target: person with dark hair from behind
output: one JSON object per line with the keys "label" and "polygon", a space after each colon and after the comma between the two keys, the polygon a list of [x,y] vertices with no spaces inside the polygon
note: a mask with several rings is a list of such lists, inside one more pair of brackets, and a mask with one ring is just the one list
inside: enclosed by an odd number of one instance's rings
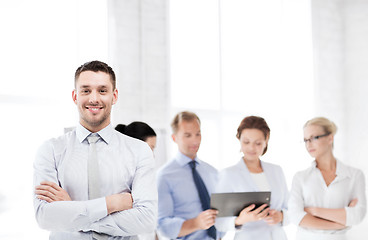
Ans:
{"label": "person with dark hair from behind", "polygon": [[143,122],[137,121],[135,121],[129,124],[130,125],[118,124],[114,129],[121,133],[134,138],[139,139],[145,142],[149,145],[152,150],[156,147],[157,137],[157,136],[154,130],[147,124]]}
{"label": "person with dark hair from behind", "polygon": [[98,61],[92,61],[84,64],[76,70],[74,80],[75,88],[72,92],[72,98],[79,112],[79,123],[75,129],[59,137],[46,141],[39,149],[34,164],[34,206],[36,220],[41,228],[51,231],[50,240],[96,240],[108,239],[112,240],[135,239],[137,235],[154,231],[157,219],[157,191],[155,187],[154,162],[152,151],[146,144],[139,140],[126,136],[115,131],[111,124],[111,110],[118,98],[118,93],[114,71],[105,63]]}
{"label": "person with dark hair from behind", "polygon": [[[157,136],[154,130],[147,124],[143,122],[137,121],[135,121],[127,125],[122,124],[118,124],[115,128],[117,131],[128,136],[138,139],[147,143],[153,151],[155,149],[157,140]],[[138,239],[141,240],[149,240],[158,239],[157,235],[153,231],[153,233],[142,234],[138,235]]]}

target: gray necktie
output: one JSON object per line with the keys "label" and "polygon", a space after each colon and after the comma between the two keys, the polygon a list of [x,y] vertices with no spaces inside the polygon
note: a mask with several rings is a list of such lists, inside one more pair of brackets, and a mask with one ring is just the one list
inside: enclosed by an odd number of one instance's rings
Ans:
{"label": "gray necktie", "polygon": [[94,133],[87,137],[89,144],[88,169],[88,196],[90,200],[100,197],[100,185],[99,166],[97,157],[96,144],[96,143],[100,137],[95,133]]}
{"label": "gray necktie", "polygon": [[[96,143],[100,137],[96,133],[92,133],[91,135],[87,137],[87,140],[89,144],[88,166],[88,196],[90,200],[95,199],[100,197],[100,182],[99,165],[97,157],[96,144]],[[93,232],[92,235],[93,239],[100,240],[104,240],[108,239],[108,236],[106,235]]]}

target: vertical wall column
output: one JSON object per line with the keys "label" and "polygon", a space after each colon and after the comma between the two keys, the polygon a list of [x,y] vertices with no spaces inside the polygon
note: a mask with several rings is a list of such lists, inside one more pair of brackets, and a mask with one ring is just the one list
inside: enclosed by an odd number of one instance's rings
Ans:
{"label": "vertical wall column", "polygon": [[368,112],[367,108],[368,96],[368,67],[368,2],[364,0],[328,0],[324,1],[312,0],[313,42],[314,47],[315,75],[315,94],[314,98],[315,102],[316,115],[326,116],[335,121],[339,128],[336,138],[335,152],[338,157],[354,166],[364,169],[368,169],[368,164],[366,160],[368,153],[367,147],[368,143]]}
{"label": "vertical wall column", "polygon": [[350,161],[356,166],[366,169],[366,177],[368,177],[368,117],[368,110],[367,106],[368,100],[368,29],[368,1],[364,0],[345,0],[344,8],[345,24],[345,62],[346,94],[347,110],[346,114],[347,124],[347,131],[346,135],[347,141],[347,150],[349,154]]}
{"label": "vertical wall column", "polygon": [[167,0],[108,0],[109,48],[109,59],[117,74],[117,86],[119,93],[119,99],[113,110],[113,124],[122,123],[127,124],[133,121],[142,121],[146,122],[154,128],[159,136],[158,148],[156,152],[156,157],[157,161],[166,161],[166,130],[168,127],[169,99],[168,56],[167,9]]}
{"label": "vertical wall column", "polygon": [[347,126],[346,113],[347,109],[346,94],[345,67],[344,63],[345,59],[345,40],[344,25],[343,0],[328,0],[322,1],[316,0],[312,0],[312,26],[314,57],[314,77],[315,93],[314,100],[316,116],[324,116],[334,121],[338,127],[338,132],[335,143],[335,154],[341,158],[346,159],[346,132]]}

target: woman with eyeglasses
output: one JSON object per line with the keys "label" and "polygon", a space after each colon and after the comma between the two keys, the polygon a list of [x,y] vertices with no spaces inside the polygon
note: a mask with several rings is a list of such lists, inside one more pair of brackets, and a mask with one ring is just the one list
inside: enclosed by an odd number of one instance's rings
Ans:
{"label": "woman with eyeglasses", "polygon": [[289,202],[289,212],[290,220],[298,226],[297,235],[297,240],[304,240],[308,239],[319,240],[343,240],[347,239],[346,232],[353,225],[360,223],[364,218],[366,211],[365,180],[364,174],[361,170],[348,166],[334,157],[333,150],[334,137],[338,128],[331,120],[321,117],[308,120],[304,126],[304,140],[306,148],[309,154],[315,159],[309,168],[303,171],[296,173],[293,179]]}
{"label": "woman with eyeglasses", "polygon": [[261,160],[261,157],[266,153],[270,136],[270,128],[263,118],[256,116],[248,116],[243,119],[238,127],[236,136],[239,140],[241,151],[243,155],[237,164],[223,170],[220,174],[217,192],[252,192],[271,191],[271,199],[269,207],[265,204],[258,207],[254,204],[247,206],[240,212],[239,216],[216,218],[216,226],[220,232],[224,232],[237,229],[234,239],[249,240],[259,239],[260,240],[286,240],[287,238],[282,226],[288,224],[287,215],[287,203],[289,193],[282,168],[278,165]]}

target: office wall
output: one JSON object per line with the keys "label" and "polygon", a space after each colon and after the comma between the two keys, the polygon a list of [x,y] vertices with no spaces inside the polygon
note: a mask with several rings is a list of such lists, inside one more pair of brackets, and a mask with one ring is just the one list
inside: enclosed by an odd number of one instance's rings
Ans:
{"label": "office wall", "polygon": [[[360,0],[328,0],[324,1],[312,0],[313,39],[315,71],[315,96],[314,101],[316,114],[329,117],[337,123],[339,129],[335,142],[335,156],[345,162],[364,171],[367,180],[368,174],[368,124],[368,111],[367,107],[368,97],[368,28],[368,1]],[[362,239],[362,236],[368,236],[368,222],[367,217],[361,225],[352,228],[349,234],[351,239]]]}
{"label": "office wall", "polygon": [[121,0],[108,0],[109,49],[109,58],[111,63],[115,68],[117,79],[117,86],[119,93],[119,100],[113,110],[113,116],[112,120],[113,124],[123,123],[128,124],[133,121],[142,121],[147,123],[154,128],[158,136],[158,140],[157,147],[155,151],[157,168],[166,161],[166,154],[167,130],[169,116],[168,113],[170,98],[169,89],[170,89],[168,76],[169,70],[168,50],[167,27],[168,21],[167,4],[167,0],[139,0],[135,1]]}
{"label": "office wall", "polygon": [[[335,153],[338,158],[351,165],[362,169],[368,175],[368,164],[366,160],[368,140],[368,112],[366,108],[368,84],[366,80],[368,76],[367,64],[368,60],[368,2],[364,0],[311,0],[314,66],[314,92],[309,98],[314,107],[314,114],[325,116],[335,121],[339,128],[335,145]],[[170,68],[168,30],[169,21],[168,1],[162,0],[153,0],[127,1],[109,0],[109,56],[114,66],[117,66],[118,84],[120,99],[113,112],[113,123],[128,123],[135,120],[146,121],[162,133],[161,143],[158,149],[164,155],[155,158],[162,163],[167,160],[166,149],[169,140],[170,100],[170,81],[169,76]],[[352,229],[350,235],[354,237],[366,233],[367,219],[364,223]]]}

